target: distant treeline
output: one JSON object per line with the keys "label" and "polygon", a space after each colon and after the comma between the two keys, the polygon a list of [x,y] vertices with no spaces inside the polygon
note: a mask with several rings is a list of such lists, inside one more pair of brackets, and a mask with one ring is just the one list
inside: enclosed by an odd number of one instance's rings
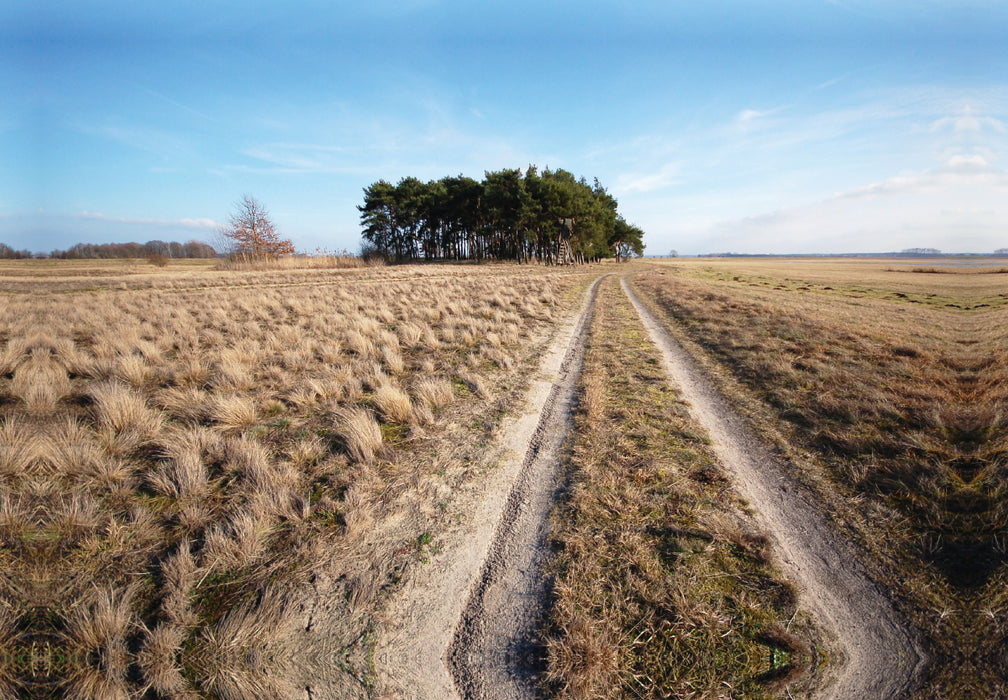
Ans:
{"label": "distant treeline", "polygon": [[47,257],[63,259],[105,259],[128,258],[144,258],[152,256],[162,256],[166,258],[215,258],[217,254],[213,247],[203,242],[192,240],[184,243],[153,240],[142,244],[134,242],[97,244],[79,243],[66,250],[53,250]]}
{"label": "distant treeline", "polygon": [[16,250],[3,243],[0,243],[0,259],[28,259],[34,257],[33,253],[28,250]]}
{"label": "distant treeline", "polygon": [[539,172],[533,165],[524,172],[515,168],[486,173],[482,182],[460,175],[424,182],[414,177],[404,177],[395,186],[382,179],[364,189],[364,204],[359,207],[364,239],[363,254],[377,254],[390,261],[433,260],[515,260],[525,262],[534,260],[551,264],[643,254],[643,230],[626,222],[617,212],[617,202],[596,179],[592,185],[562,169]]}

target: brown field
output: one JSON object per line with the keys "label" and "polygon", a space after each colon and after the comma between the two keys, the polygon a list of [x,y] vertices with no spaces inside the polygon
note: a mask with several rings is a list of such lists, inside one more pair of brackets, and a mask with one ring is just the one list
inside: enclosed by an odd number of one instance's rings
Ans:
{"label": "brown field", "polygon": [[960,697],[988,697],[1005,693],[1002,657],[1008,620],[1006,569],[1008,434],[1008,277],[1003,266],[938,268],[892,262],[720,261],[683,262],[635,277],[632,283],[667,320],[668,326],[703,359],[724,389],[748,410],[751,417],[803,467],[802,477],[816,486],[843,528],[869,551],[874,566],[910,619],[931,641],[936,659],[926,693]]}
{"label": "brown field", "polygon": [[[0,697],[270,697],[304,695],[302,635],[303,591],[331,580],[325,687],[313,697],[374,697],[381,693],[372,652],[384,604],[443,547],[440,533],[459,523],[489,469],[484,454],[504,419],[518,410],[542,352],[592,280],[609,271],[625,278],[762,434],[788,456],[842,533],[866,550],[868,567],[931,645],[936,660],[924,696],[994,696],[1008,692],[1003,675],[1008,609],[1008,279],[1004,266],[946,267],[907,261],[728,259],[554,268],[511,265],[453,265],[347,269],[331,265],[217,271],[209,261],[174,261],[162,268],[140,261],[14,261],[0,267]],[[741,499],[721,473],[703,432],[691,421],[614,276],[600,286],[567,452],[566,487],[554,515],[554,587],[545,622],[545,691],[558,697],[797,696],[813,689],[808,670],[830,662],[827,634],[810,624]]]}
{"label": "brown field", "polygon": [[[407,569],[434,551],[455,490],[478,477],[479,448],[519,395],[530,362],[587,277],[514,266],[333,271],[214,272],[199,263],[163,270],[136,263],[125,275],[117,263],[7,266],[0,273],[6,302],[0,320],[0,571],[0,621],[6,629],[0,691],[87,697],[210,695],[225,698],[288,694],[292,611],[286,595],[323,567],[338,583],[346,608],[344,640],[363,639],[379,603]],[[365,663],[344,669],[361,695],[373,688],[373,670]]]}

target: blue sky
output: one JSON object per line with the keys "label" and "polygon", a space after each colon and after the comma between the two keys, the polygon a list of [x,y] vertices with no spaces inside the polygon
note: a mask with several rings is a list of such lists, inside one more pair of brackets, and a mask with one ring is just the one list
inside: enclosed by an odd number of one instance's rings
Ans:
{"label": "blue sky", "polygon": [[329,2],[14,2],[0,10],[0,242],[41,252],[82,242],[210,239],[244,192],[259,198],[299,249],[358,249],[361,190],[378,179],[433,178],[536,164],[597,178],[619,199],[621,214],[644,229],[647,252],[857,252],[929,246],[956,253],[1008,247],[1008,53],[1008,5],[992,2],[816,2],[525,2],[493,3],[374,0],[351,7]]}

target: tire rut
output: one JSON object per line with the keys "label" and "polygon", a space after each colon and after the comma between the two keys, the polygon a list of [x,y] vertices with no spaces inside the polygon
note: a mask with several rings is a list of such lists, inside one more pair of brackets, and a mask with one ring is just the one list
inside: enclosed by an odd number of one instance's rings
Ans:
{"label": "tire rut", "polygon": [[622,278],[620,284],[662,354],[667,374],[679,387],[695,419],[707,430],[714,450],[739,492],[754,506],[759,523],[774,544],[775,553],[785,573],[799,591],[800,600],[822,626],[836,635],[844,652],[844,664],[832,674],[831,683],[821,690],[824,698],[885,698],[906,696],[920,686],[929,659],[916,633],[894,608],[889,598],[870,578],[861,564],[856,547],[833,531],[814,495],[789,475],[783,459],[757,437],[726,398],[716,392],[692,359],[652,315]]}
{"label": "tire rut", "polygon": [[469,699],[514,700],[539,697],[537,683],[543,668],[542,651],[535,638],[545,613],[544,606],[551,582],[541,573],[548,555],[547,538],[551,531],[549,518],[562,483],[560,460],[563,443],[571,427],[575,395],[599,284],[607,275],[595,280],[589,289],[587,302],[580,315],[566,354],[527,450],[521,470],[506,503],[480,576],[463,611],[445,658],[460,697]]}

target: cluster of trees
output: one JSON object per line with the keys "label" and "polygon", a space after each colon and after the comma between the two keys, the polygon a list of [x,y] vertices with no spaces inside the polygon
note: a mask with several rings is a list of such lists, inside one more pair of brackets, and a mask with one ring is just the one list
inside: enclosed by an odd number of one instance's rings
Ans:
{"label": "cluster of trees", "polygon": [[0,241],[0,259],[28,259],[33,257],[32,252],[26,249],[24,250],[16,250],[5,244]]}
{"label": "cluster of trees", "polygon": [[545,262],[552,264],[643,254],[643,230],[626,222],[617,212],[617,202],[596,179],[592,185],[562,169],[539,172],[531,165],[525,172],[515,168],[486,173],[482,181],[459,175],[425,183],[414,177],[403,178],[395,186],[382,179],[364,189],[364,204],[358,207],[361,214],[365,254],[377,254],[391,261],[489,259]]}
{"label": "cluster of trees", "polygon": [[104,259],[127,258],[143,258],[153,256],[162,256],[166,258],[211,258],[217,256],[214,247],[200,241],[192,240],[184,243],[153,240],[145,243],[128,242],[124,243],[109,243],[101,244],[79,243],[65,250],[53,250],[47,257],[65,259]]}

